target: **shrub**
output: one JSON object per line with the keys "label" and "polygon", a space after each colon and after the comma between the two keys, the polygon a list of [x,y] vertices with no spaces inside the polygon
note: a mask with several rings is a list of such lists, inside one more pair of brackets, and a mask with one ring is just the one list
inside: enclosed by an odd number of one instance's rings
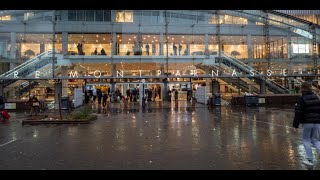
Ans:
{"label": "shrub", "polygon": [[68,115],[66,119],[69,120],[80,120],[87,119],[90,115],[92,112],[91,108],[87,107],[84,107],[81,111],[73,112]]}

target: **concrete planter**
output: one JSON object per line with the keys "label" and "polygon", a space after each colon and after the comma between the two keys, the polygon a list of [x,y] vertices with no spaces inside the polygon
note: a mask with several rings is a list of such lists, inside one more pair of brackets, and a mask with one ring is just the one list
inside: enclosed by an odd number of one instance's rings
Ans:
{"label": "concrete planter", "polygon": [[92,121],[97,119],[97,117],[96,115],[92,115],[88,118],[83,120],[47,120],[43,118],[44,119],[27,119],[22,121],[22,125],[27,124],[35,125],[36,124],[87,124],[91,122]]}

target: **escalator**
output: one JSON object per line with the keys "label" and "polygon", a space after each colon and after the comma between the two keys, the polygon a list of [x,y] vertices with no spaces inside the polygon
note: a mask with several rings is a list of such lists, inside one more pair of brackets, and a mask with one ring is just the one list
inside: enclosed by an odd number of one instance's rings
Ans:
{"label": "escalator", "polygon": [[[261,75],[260,73],[251,67],[242,62],[235,58],[234,58],[227,54],[223,52],[221,52],[221,65],[231,71],[235,69],[237,73],[238,72],[243,75],[249,75],[253,73],[257,75]],[[271,80],[264,77],[253,77],[247,79],[254,79],[254,82],[260,84],[261,81],[265,81],[265,82],[267,89],[273,93],[278,94],[286,94],[291,92],[277,83]],[[209,59],[205,59],[202,64],[202,65],[209,66],[219,66],[218,55],[217,51],[216,53],[212,53],[209,57]]]}
{"label": "escalator", "polygon": [[[49,51],[42,53],[31,59],[25,62],[11,70],[1,75],[0,76],[0,81],[2,82],[4,89],[4,93],[5,93],[13,89],[15,89],[15,95],[18,96],[22,96],[30,91],[30,89],[34,88],[39,85],[39,82],[46,85],[51,88],[50,86],[53,86],[48,83],[43,82],[43,80],[36,80],[32,81],[29,85],[29,81],[27,81],[23,79],[19,79],[19,78],[20,77],[27,78],[29,77],[33,79],[35,76],[35,71],[39,71],[43,78],[44,77],[52,77],[52,51]],[[56,67],[55,75],[61,73],[59,65],[58,67]],[[18,77],[18,78],[14,79],[16,77]]]}

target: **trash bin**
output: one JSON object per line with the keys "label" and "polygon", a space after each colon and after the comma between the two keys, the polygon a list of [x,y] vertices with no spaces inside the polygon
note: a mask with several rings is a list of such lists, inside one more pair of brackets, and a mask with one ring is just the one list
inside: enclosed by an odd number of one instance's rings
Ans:
{"label": "trash bin", "polygon": [[258,106],[259,104],[259,96],[255,95],[246,95],[244,96],[245,100],[245,105],[248,106]]}
{"label": "trash bin", "polygon": [[220,106],[221,104],[221,95],[218,93],[213,93],[212,100],[212,105],[215,106]]}
{"label": "trash bin", "polygon": [[64,110],[68,110],[68,112],[71,108],[71,104],[70,99],[68,96],[62,96],[61,99],[61,109]]}

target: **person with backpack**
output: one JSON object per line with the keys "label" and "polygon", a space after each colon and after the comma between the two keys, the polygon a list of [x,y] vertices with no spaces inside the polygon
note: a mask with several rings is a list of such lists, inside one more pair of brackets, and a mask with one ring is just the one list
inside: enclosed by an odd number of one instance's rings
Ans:
{"label": "person with backpack", "polygon": [[27,104],[31,107],[30,112],[31,117],[33,115],[34,113],[36,117],[37,115],[37,111],[38,111],[37,109],[40,105],[38,99],[32,94],[31,94],[29,99],[27,103],[25,104]]}
{"label": "person with backpack", "polygon": [[11,117],[10,116],[6,110],[5,109],[5,104],[7,101],[5,97],[3,96],[1,96],[0,99],[0,109],[1,115],[3,119],[3,120],[7,120]]}
{"label": "person with backpack", "polygon": [[3,96],[1,96],[0,99],[0,110],[3,110],[4,108],[4,106],[7,101],[5,97]]}
{"label": "person with backpack", "polygon": [[320,133],[320,97],[312,91],[312,84],[306,81],[302,83],[300,91],[301,89],[302,96],[299,97],[295,106],[295,115],[293,123],[293,130],[296,134],[298,132],[299,124],[303,124],[302,140],[306,154],[306,158],[303,161],[304,164],[311,166],[313,166],[313,161],[312,144],[317,150],[318,154],[320,154],[320,137],[319,139]]}

